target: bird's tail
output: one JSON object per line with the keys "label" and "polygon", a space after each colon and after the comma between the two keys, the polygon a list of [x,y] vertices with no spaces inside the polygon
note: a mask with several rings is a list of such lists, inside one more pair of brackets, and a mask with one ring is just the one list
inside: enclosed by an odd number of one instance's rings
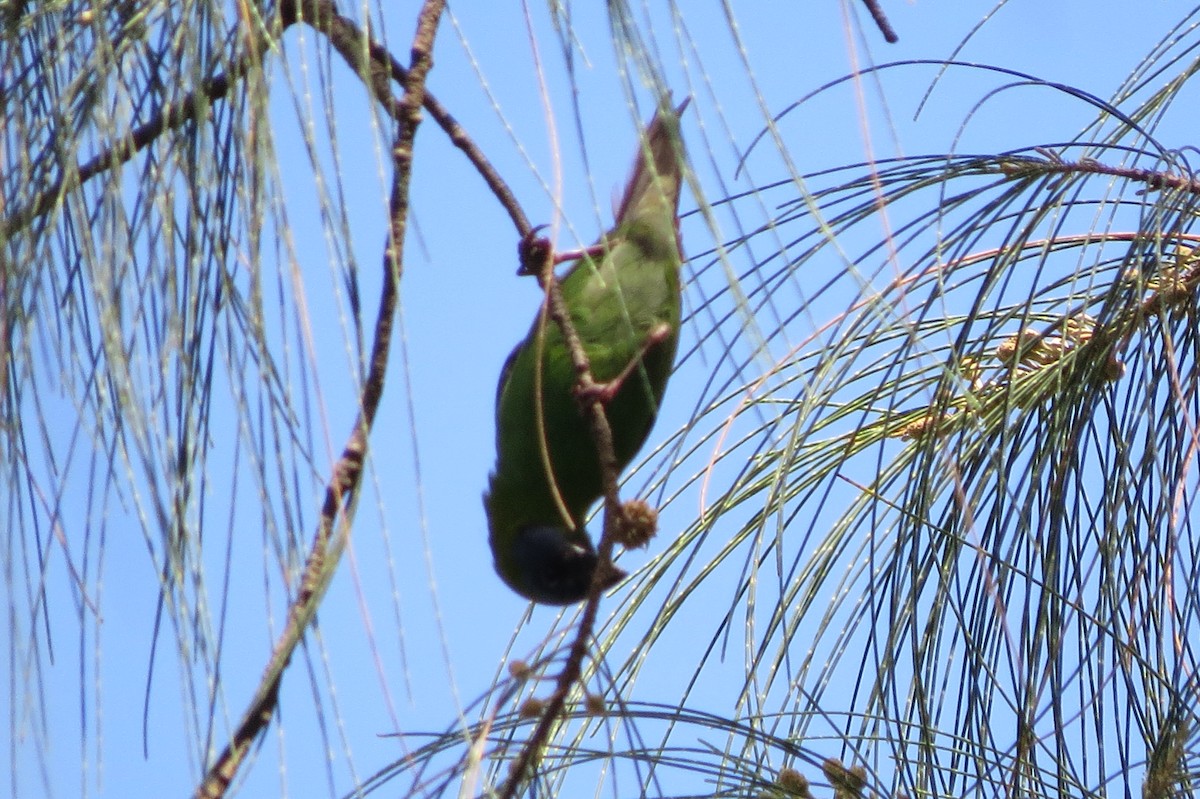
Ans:
{"label": "bird's tail", "polygon": [[640,150],[617,212],[616,221],[618,225],[639,218],[651,221],[656,218],[668,220],[673,227],[677,213],[683,178],[683,146],[679,131],[679,118],[689,103],[690,97],[673,109],[669,106],[660,107],[645,132]]}

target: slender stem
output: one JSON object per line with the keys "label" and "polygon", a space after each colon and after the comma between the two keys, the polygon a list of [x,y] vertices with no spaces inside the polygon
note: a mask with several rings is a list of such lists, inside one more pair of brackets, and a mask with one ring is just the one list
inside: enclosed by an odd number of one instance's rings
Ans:
{"label": "slender stem", "polygon": [[[564,666],[556,680],[555,689],[548,700],[536,726],[513,763],[508,777],[499,794],[499,799],[513,799],[531,770],[562,713],[570,691],[579,680],[598,614],[599,601],[612,568],[613,535],[620,512],[618,489],[619,470],[610,425],[602,402],[594,400],[584,405],[598,455],[605,503],[604,527],[598,548],[598,564],[581,618]],[[594,396],[597,385],[592,374],[588,357],[572,321],[553,270],[556,260],[548,250],[538,279],[547,295],[550,319],[560,328],[577,377],[577,385],[587,395]]]}
{"label": "slender stem", "polygon": [[[199,89],[190,92],[177,102],[164,105],[145,122],[115,140],[103,151],[52,182],[29,202],[0,218],[0,242],[8,239],[57,207],[63,196],[114,167],[127,162],[163,134],[195,120],[216,101],[224,98],[253,65],[261,62],[261,53],[270,51],[264,36],[252,42],[229,70],[203,81]],[[407,85],[409,70],[381,44],[366,36],[351,19],[340,14],[332,3],[290,0],[280,7],[280,32],[300,21],[326,33],[337,51],[359,73],[373,76],[380,71],[386,72],[398,84]],[[462,126],[435,96],[425,91],[421,104],[455,146],[464,153],[512,219],[519,235],[529,233],[531,225],[508,185]],[[399,110],[389,93],[384,106],[395,119]],[[365,71],[361,64],[363,51],[369,56]]]}
{"label": "slender stem", "polygon": [[864,3],[876,24],[887,42],[893,44],[898,42],[899,38],[897,34],[884,13],[877,0],[864,0]]}
{"label": "slender stem", "polygon": [[[405,77],[403,100],[393,97],[388,77],[366,79],[376,98],[398,122],[392,150],[394,172],[389,203],[389,241],[383,257],[383,280],[368,373],[361,392],[359,415],[327,487],[320,517],[296,598],[292,601],[284,631],[274,649],[259,688],[225,748],[209,768],[195,794],[198,799],[216,799],[224,796],[239,770],[251,745],[270,723],[277,708],[282,675],[311,622],[348,540],[371,428],[383,391],[397,304],[408,213],[413,144],[425,95],[424,86],[432,61],[433,43],[445,0],[426,0],[420,14],[412,48],[412,64]],[[353,40],[353,24],[339,14],[332,0],[301,0],[299,4],[284,3],[283,17],[301,19],[327,35],[334,42]]]}

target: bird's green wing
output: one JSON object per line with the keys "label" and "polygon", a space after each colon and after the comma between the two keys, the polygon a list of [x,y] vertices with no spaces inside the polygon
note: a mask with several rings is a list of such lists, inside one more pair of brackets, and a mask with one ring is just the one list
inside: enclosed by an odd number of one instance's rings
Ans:
{"label": "bird's green wing", "polygon": [[[582,524],[588,508],[602,495],[601,473],[590,427],[575,395],[577,378],[560,330],[540,312],[527,336],[510,354],[501,372],[496,401],[497,459],[484,499],[489,521],[489,538],[498,572],[515,591],[539,603],[566,604],[584,599],[596,565],[595,552]],[[626,466],[643,444],[651,428],[673,364],[680,322],[680,254],[676,218],[682,175],[682,155],[677,127],[680,108],[660,110],[648,128],[618,212],[616,226],[601,239],[601,255],[578,260],[561,282],[563,296],[597,381],[604,383],[624,376],[606,405],[619,467]]]}

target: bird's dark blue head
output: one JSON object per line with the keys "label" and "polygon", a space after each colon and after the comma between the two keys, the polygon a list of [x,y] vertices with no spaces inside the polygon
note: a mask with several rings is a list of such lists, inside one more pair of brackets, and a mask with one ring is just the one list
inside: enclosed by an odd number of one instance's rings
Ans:
{"label": "bird's dark blue head", "polygon": [[[573,604],[586,599],[599,561],[596,552],[585,536],[586,545],[571,540],[561,529],[546,525],[529,525],[518,530],[513,551],[515,573],[507,576],[501,571],[516,591],[532,601],[543,604],[560,605]],[[612,575],[606,578],[604,588],[612,587],[627,575],[614,567]]]}

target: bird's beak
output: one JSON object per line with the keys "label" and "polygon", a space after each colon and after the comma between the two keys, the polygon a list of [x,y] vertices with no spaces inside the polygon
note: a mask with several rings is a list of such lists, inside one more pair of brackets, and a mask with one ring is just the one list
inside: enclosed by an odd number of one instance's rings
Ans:
{"label": "bird's beak", "polygon": [[629,573],[611,564],[603,575],[599,576],[602,582],[601,587],[602,591],[606,591],[613,587],[626,578]]}

